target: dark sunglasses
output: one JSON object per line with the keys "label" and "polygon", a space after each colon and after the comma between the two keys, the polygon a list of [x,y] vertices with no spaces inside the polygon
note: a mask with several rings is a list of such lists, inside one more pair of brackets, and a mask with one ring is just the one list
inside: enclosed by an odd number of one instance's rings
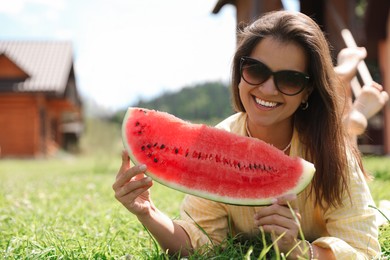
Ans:
{"label": "dark sunglasses", "polygon": [[298,94],[303,91],[306,86],[308,85],[310,77],[306,74],[301,72],[290,70],[284,70],[273,72],[268,66],[261,62],[255,59],[245,56],[240,59],[240,73],[245,82],[251,85],[259,85],[266,81],[272,76],[273,76],[274,83],[277,89],[282,93],[289,96],[293,96]]}

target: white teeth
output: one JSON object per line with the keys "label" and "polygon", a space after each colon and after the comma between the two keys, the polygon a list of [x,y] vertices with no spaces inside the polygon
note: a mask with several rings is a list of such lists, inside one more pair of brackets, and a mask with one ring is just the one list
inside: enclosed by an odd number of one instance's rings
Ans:
{"label": "white teeth", "polygon": [[255,98],[257,104],[267,107],[276,107],[278,103],[274,102],[265,101],[258,98]]}

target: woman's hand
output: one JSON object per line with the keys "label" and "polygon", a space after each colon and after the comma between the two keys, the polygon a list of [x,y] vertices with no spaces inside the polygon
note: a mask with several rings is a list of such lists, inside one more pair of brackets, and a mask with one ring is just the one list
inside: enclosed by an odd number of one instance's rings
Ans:
{"label": "woman's hand", "polygon": [[150,194],[148,189],[152,186],[152,181],[150,177],[145,177],[144,173],[146,170],[146,165],[141,165],[130,167],[130,160],[127,152],[124,151],[122,154],[122,164],[116,177],[116,180],[112,187],[115,192],[115,198],[125,206],[130,212],[134,214],[138,217],[149,214],[150,210],[154,208],[154,206],[150,198]]}
{"label": "woman's hand", "polygon": [[[300,219],[301,217],[297,209],[294,208],[290,209],[287,203],[292,201],[296,199],[296,195],[289,195],[277,199],[272,205],[265,207],[261,208],[254,216],[254,221],[255,225],[262,228],[266,233],[270,233],[273,241],[278,240],[277,244],[280,251],[286,253],[290,251],[299,241],[298,237],[300,226]],[[299,251],[299,247],[296,248],[298,249],[293,251]],[[294,213],[293,215],[292,210]]]}
{"label": "woman's hand", "polygon": [[130,160],[127,152],[122,152],[122,164],[116,177],[116,180],[112,187],[115,192],[115,198],[119,201],[132,213],[136,215],[138,219],[150,232],[158,242],[165,252],[167,252],[172,255],[179,252],[181,256],[187,256],[192,249],[190,239],[182,227],[175,223],[167,216],[158,210],[151,201],[149,189],[152,185],[152,181],[149,177],[145,177],[144,173],[146,170],[146,165],[141,165],[130,167]]}

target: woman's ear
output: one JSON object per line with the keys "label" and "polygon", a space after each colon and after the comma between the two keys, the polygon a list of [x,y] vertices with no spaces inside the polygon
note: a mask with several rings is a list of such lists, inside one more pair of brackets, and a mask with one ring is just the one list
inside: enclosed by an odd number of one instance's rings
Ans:
{"label": "woman's ear", "polygon": [[309,87],[308,87],[305,95],[303,100],[307,100],[306,101],[310,98],[309,97],[313,91],[313,87],[311,86]]}

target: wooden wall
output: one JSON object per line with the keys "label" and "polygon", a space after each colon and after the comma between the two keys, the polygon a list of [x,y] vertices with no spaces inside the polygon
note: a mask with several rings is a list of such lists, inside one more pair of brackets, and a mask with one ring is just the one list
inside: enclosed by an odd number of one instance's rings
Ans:
{"label": "wooden wall", "polygon": [[62,116],[64,109],[69,110],[69,106],[65,100],[48,100],[45,94],[39,93],[2,93],[0,96],[0,156],[3,157],[33,157],[52,154],[62,145],[62,135],[60,128],[62,121]]}
{"label": "wooden wall", "polygon": [[1,156],[37,156],[41,151],[43,145],[39,137],[40,131],[39,108],[42,102],[42,97],[38,96],[33,96],[25,94],[3,94],[0,97],[0,142]]}
{"label": "wooden wall", "polygon": [[[81,100],[78,96],[75,81],[73,65],[67,83],[63,92],[57,93],[53,91],[40,92],[40,88],[35,89],[34,92],[17,92],[15,89],[15,83],[21,83],[30,76],[20,68],[10,59],[4,53],[0,53],[0,157],[34,157],[44,155],[49,155],[57,151],[60,147],[64,148],[64,134],[62,130],[63,123],[75,122],[82,124]],[[68,135],[73,133],[68,131]],[[80,134],[80,131],[74,134]]]}

